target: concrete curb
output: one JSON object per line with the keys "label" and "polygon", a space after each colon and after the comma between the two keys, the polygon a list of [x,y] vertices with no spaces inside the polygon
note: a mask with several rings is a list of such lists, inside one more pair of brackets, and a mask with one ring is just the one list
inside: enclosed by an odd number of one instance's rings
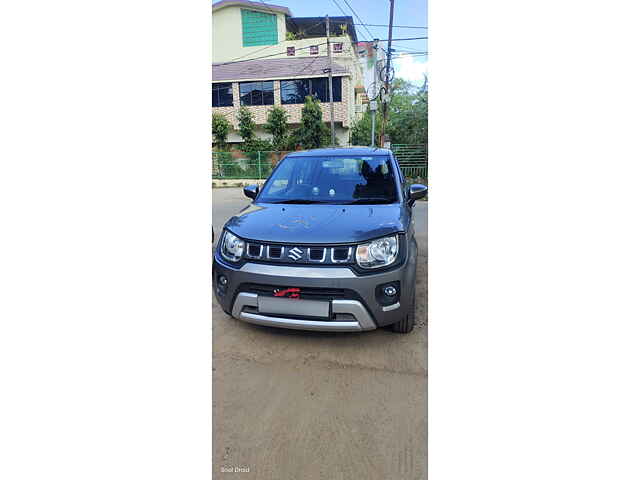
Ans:
{"label": "concrete curb", "polygon": [[245,187],[243,186],[258,184],[261,188],[265,180],[251,179],[212,179],[212,188],[232,188]]}

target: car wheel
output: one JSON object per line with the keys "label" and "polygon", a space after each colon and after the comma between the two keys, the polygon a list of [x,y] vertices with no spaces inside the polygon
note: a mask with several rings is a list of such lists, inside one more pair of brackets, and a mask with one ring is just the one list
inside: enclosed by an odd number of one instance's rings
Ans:
{"label": "car wheel", "polygon": [[391,330],[396,333],[409,333],[413,330],[415,322],[415,292],[414,292],[410,309],[405,318],[391,325]]}

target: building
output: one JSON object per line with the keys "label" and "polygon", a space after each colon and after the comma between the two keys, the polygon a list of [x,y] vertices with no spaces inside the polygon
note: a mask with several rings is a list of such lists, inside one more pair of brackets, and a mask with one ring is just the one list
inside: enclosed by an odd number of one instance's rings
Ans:
{"label": "building", "polygon": [[357,43],[357,54],[360,60],[363,73],[363,83],[367,94],[363,101],[376,97],[384,83],[382,74],[386,61],[383,48],[372,41],[362,41]]}
{"label": "building", "polygon": [[[262,127],[266,122],[268,111],[276,105],[288,111],[291,127],[299,124],[305,96],[311,94],[320,99],[324,122],[330,122],[328,83],[329,60],[327,51],[325,17],[294,17],[288,8],[259,2],[236,0],[223,0],[212,4],[213,37],[213,57],[212,74],[213,112],[225,115],[235,128],[229,136],[229,143],[243,142],[237,131],[238,125],[236,114],[241,106],[247,106],[254,116],[258,128],[257,135],[262,138],[270,138]],[[349,145],[349,129],[362,113],[362,105],[366,98],[362,66],[358,53],[358,41],[352,17],[330,17],[330,45],[331,49],[336,142],[341,145]]]}

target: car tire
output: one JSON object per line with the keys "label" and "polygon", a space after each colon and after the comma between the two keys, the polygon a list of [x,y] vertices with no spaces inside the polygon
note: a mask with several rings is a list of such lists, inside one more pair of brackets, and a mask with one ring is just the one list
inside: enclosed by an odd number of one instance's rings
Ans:
{"label": "car tire", "polygon": [[414,292],[410,309],[405,318],[391,325],[391,330],[396,333],[402,333],[404,334],[409,333],[413,330],[415,322],[415,292]]}

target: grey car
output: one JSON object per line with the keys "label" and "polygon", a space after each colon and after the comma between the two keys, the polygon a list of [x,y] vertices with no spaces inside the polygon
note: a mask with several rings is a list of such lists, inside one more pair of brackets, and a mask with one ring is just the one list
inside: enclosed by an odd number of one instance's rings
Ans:
{"label": "grey car", "polygon": [[295,329],[327,331],[364,331],[389,326],[394,332],[409,333],[414,327],[417,249],[412,218],[412,205],[427,194],[425,185],[407,185],[393,153],[389,149],[355,147],[310,150],[290,153],[279,162],[261,190],[256,185],[245,187],[244,193],[254,201],[225,223],[214,252],[213,281],[215,295],[223,310],[236,319],[255,324]]}

